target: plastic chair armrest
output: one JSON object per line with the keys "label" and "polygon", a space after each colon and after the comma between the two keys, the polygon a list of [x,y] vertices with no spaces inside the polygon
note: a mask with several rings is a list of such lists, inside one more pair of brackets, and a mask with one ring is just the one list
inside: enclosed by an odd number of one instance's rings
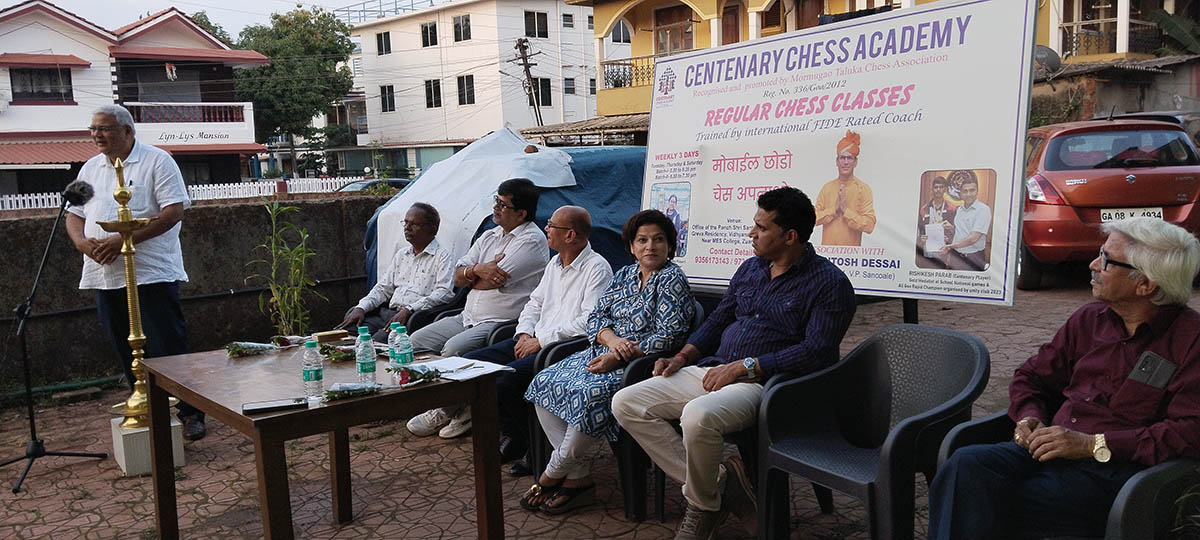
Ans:
{"label": "plastic chair armrest", "polygon": [[967,445],[1002,442],[1011,438],[1016,424],[1008,417],[1006,412],[999,412],[991,415],[958,425],[948,432],[941,445],[938,457],[938,467],[942,465],[954,451]]}
{"label": "plastic chair armrest", "polygon": [[1120,490],[1109,513],[1105,540],[1128,540],[1158,538],[1173,526],[1176,512],[1175,503],[1187,489],[1200,483],[1200,461],[1184,458],[1176,458],[1143,470],[1132,476]]}

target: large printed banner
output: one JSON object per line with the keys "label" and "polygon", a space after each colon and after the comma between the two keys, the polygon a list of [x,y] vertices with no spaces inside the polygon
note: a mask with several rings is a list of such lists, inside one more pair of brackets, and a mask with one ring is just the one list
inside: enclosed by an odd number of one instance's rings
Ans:
{"label": "large printed banner", "polygon": [[779,186],[798,187],[814,201],[818,223],[811,240],[817,251],[843,269],[861,294],[1012,305],[1019,232],[1024,143],[1031,79],[1035,0],[976,0],[938,3],[657,60],[643,206],[663,210],[676,223],[680,237],[678,261],[698,289],[722,289],[740,264],[755,253],[748,237],[759,194]]}

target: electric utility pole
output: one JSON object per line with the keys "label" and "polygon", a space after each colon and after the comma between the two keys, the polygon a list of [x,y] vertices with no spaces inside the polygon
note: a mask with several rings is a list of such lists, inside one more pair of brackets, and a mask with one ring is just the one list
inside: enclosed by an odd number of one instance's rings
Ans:
{"label": "electric utility pole", "polygon": [[541,52],[529,54],[529,44],[527,38],[517,38],[515,49],[518,51],[519,57],[509,62],[515,62],[519,61],[524,70],[525,78],[525,86],[530,100],[534,105],[534,112],[537,125],[540,127],[544,125],[540,108],[540,88],[531,73],[530,68],[537,65],[536,63],[530,63],[529,59]]}

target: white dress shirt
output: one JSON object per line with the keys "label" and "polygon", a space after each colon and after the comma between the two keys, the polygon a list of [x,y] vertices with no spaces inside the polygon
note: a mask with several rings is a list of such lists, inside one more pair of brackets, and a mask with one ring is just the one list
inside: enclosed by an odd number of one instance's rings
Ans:
{"label": "white dress shirt", "polygon": [[503,287],[487,290],[472,289],[468,294],[462,315],[464,326],[468,327],[483,323],[516,319],[530,295],[541,279],[549,258],[549,253],[546,236],[534,222],[529,221],[515,228],[507,235],[499,225],[484,232],[465,255],[458,261],[457,266],[468,266],[494,261],[501,252],[505,256],[497,265],[511,276]]}
{"label": "white dress shirt", "polygon": [[[128,205],[134,218],[153,217],[166,207],[181,202],[185,209],[191,206],[183,178],[174,159],[162,149],[135,141],[127,160],[123,160],[123,175],[132,195]],[[84,233],[86,237],[100,239],[119,234],[105,232],[97,223],[103,221],[116,221],[119,205],[112,196],[117,186],[116,170],[103,153],[89,159],[81,168],[77,179],[90,183],[96,194],[83,206],[69,206],[68,211],[85,220]],[[166,282],[187,281],[188,277],[184,269],[179,238],[182,221],[164,233],[135,244],[135,259],[137,282],[143,284]],[[85,255],[79,289],[120,289],[126,286],[123,254],[104,266]]]}
{"label": "white dress shirt", "polygon": [[612,280],[613,272],[609,263],[587,244],[571,264],[562,266],[561,254],[556,254],[546,266],[542,280],[532,293],[520,315],[516,334],[524,333],[533,336],[544,346],[567,339],[585,335],[589,316],[594,309],[599,298],[607,288]]}
{"label": "white dress shirt", "polygon": [[420,254],[415,254],[411,244],[395,252],[389,270],[380,276],[376,284],[367,295],[360,300],[357,307],[368,313],[383,305],[398,310],[405,307],[415,311],[443,304],[453,298],[452,283],[455,266],[451,254],[439,244],[435,237]]}

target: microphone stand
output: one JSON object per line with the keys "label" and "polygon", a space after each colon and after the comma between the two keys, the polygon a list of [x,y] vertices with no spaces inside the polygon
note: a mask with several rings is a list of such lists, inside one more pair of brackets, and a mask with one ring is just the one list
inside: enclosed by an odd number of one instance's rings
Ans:
{"label": "microphone stand", "polygon": [[[37,437],[28,351],[25,335],[26,324],[31,312],[33,301],[54,240],[57,229],[65,211],[67,197],[63,196],[55,221],[29,295],[26,300],[14,309],[15,318],[13,323],[14,329],[9,340],[14,336],[19,340],[24,376],[25,397],[30,431],[30,439],[24,455],[12,458],[0,463],[0,468],[22,460],[29,460],[12,490],[12,494],[18,493],[35,460],[45,456],[81,457],[104,459],[108,457],[107,453],[86,453],[47,451],[42,440]],[[8,347],[5,349],[5,363],[7,363]]]}

